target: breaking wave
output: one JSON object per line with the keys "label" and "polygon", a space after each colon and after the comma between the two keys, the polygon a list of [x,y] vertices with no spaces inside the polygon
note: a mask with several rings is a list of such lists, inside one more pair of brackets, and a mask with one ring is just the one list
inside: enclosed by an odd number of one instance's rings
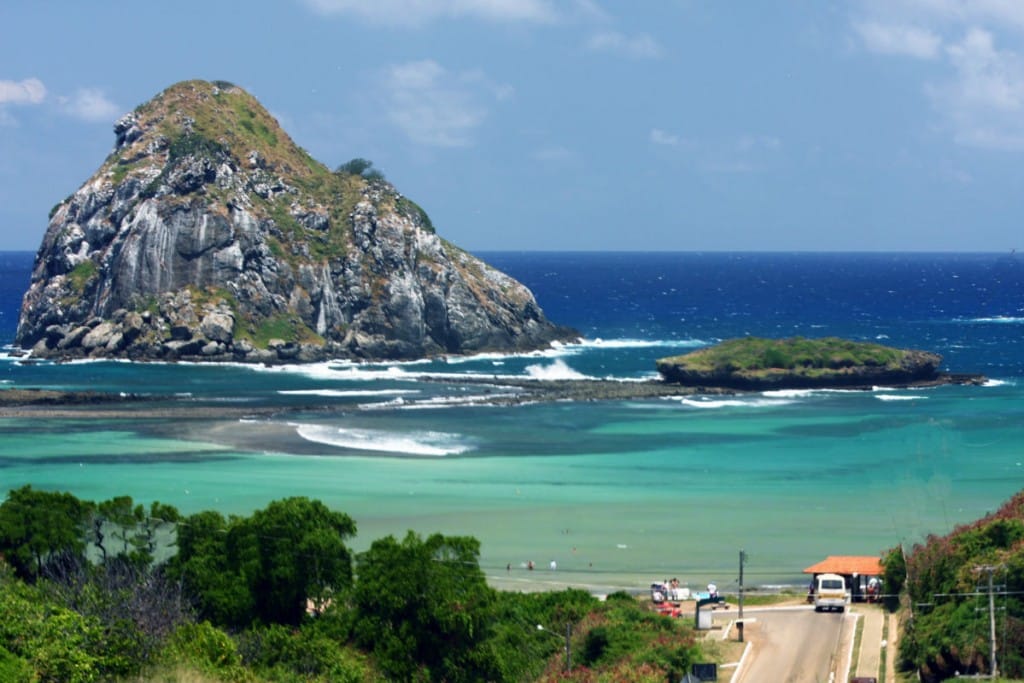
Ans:
{"label": "breaking wave", "polygon": [[439,457],[464,453],[474,447],[461,435],[442,432],[426,431],[404,433],[396,433],[378,430],[342,428],[322,425],[304,425],[295,425],[297,435],[305,440],[346,450],[379,452],[396,454]]}
{"label": "breaking wave", "polygon": [[739,399],[735,398],[725,399],[696,398],[681,398],[680,403],[689,407],[701,409],[715,409],[733,407],[755,408],[780,406],[792,404],[795,400],[785,399],[760,398],[746,399]]}
{"label": "breaking wave", "polygon": [[557,359],[549,365],[530,365],[525,368],[525,372],[529,378],[543,381],[560,380],[582,380],[591,378],[573,369],[561,359]]}
{"label": "breaking wave", "polygon": [[876,394],[875,398],[882,401],[901,401],[924,400],[928,398],[927,396],[915,395],[903,395],[881,394]]}
{"label": "breaking wave", "polygon": [[308,395],[326,397],[360,397],[383,396],[399,396],[420,393],[416,390],[389,389],[383,390],[347,390],[325,389],[309,389],[307,390],[280,390],[276,393],[283,395]]}
{"label": "breaking wave", "polygon": [[979,317],[960,320],[961,322],[991,324],[1024,324],[1024,317],[1018,316],[992,316],[988,317]]}

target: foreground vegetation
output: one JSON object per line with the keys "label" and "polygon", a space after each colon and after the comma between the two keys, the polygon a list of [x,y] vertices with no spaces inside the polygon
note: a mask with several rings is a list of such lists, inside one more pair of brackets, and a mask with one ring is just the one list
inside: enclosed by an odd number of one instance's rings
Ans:
{"label": "foreground vegetation", "polygon": [[901,609],[904,617],[899,652],[899,666],[905,671],[916,672],[922,681],[938,681],[953,677],[958,672],[965,675],[990,673],[990,637],[994,622],[998,669],[1003,676],[1024,678],[1024,492],[1020,492],[995,512],[973,523],[959,527],[946,536],[931,536],[905,554],[896,548],[886,556],[886,592],[900,597],[890,600],[890,607]]}
{"label": "foreground vegetation", "polygon": [[[415,535],[377,539],[366,552],[354,556],[345,544],[357,531],[354,520],[313,500],[299,497],[276,501],[247,517],[226,517],[212,510],[182,517],[174,507],[155,502],[147,509],[125,496],[98,503],[25,487],[11,491],[0,507],[0,678],[4,681],[416,681],[665,681],[670,674],[680,677],[703,655],[688,624],[652,612],[627,594],[612,595],[604,603],[578,589],[528,595],[491,590],[478,564],[479,544],[474,538]],[[568,654],[573,670],[564,673]]]}

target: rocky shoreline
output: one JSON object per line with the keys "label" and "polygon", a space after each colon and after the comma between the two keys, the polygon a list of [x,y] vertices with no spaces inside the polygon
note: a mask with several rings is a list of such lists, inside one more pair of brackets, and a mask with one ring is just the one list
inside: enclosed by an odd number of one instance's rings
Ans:
{"label": "rocky shoreline", "polygon": [[[0,389],[0,417],[39,416],[88,417],[97,415],[147,417],[194,417],[215,418],[303,411],[332,410],[329,406],[314,403],[286,408],[249,406],[244,408],[228,406],[212,406],[203,402],[192,402],[172,397],[88,391],[63,391],[40,389]],[[680,397],[745,395],[759,392],[716,387],[678,385],[656,379],[635,381],[591,379],[577,380],[535,380],[504,376],[455,378],[427,376],[419,381],[440,384],[474,385],[484,387],[493,394],[483,393],[471,402],[477,405],[519,405],[531,403],[563,401],[614,401]],[[915,389],[951,385],[982,386],[988,379],[981,375],[944,373],[930,379],[885,386],[892,389]],[[845,386],[835,388],[852,391],[871,391],[876,386]],[[495,389],[513,389],[510,393]]]}

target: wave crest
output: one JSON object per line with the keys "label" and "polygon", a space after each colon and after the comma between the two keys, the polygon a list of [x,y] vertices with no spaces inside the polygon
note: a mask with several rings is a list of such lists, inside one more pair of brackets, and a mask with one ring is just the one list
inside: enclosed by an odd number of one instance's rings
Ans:
{"label": "wave crest", "polygon": [[530,365],[525,368],[526,375],[532,379],[547,381],[556,380],[582,380],[591,378],[573,369],[563,359],[556,359],[549,365]]}
{"label": "wave crest", "polygon": [[382,452],[398,454],[439,457],[464,453],[472,449],[472,445],[461,435],[443,432],[425,431],[405,433],[396,433],[378,430],[341,428],[331,426],[311,424],[295,425],[296,433],[305,440],[347,450]]}

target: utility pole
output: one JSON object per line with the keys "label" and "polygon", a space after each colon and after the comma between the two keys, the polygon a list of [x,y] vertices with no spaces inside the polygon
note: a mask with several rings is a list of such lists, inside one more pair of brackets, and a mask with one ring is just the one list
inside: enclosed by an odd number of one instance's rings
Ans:
{"label": "utility pole", "polygon": [[571,672],[571,654],[570,643],[572,624],[568,621],[566,622],[565,643],[565,670],[567,673]]}
{"label": "utility pole", "polygon": [[739,642],[744,642],[744,630],[743,611],[744,597],[743,570],[746,559],[745,551],[741,549],[739,553],[739,613],[737,625],[738,637]]}
{"label": "utility pole", "polygon": [[989,607],[990,631],[990,678],[995,679],[998,675],[998,670],[996,650],[996,632],[993,577],[994,571],[999,567],[991,565],[976,566],[974,571],[984,572],[988,572],[988,583],[987,588]]}

